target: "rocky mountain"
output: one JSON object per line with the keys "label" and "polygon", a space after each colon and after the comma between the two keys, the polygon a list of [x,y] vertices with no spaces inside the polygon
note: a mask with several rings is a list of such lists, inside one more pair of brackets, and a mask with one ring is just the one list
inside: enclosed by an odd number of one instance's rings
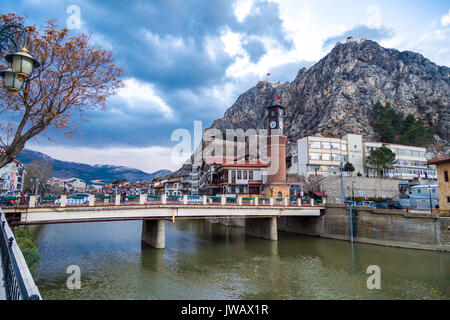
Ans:
{"label": "rocky mountain", "polygon": [[348,133],[362,134],[366,140],[380,141],[380,137],[372,123],[372,108],[375,103],[389,104],[396,110],[406,115],[413,114],[417,120],[423,120],[426,126],[435,128],[434,142],[429,145],[430,156],[450,154],[450,67],[439,66],[417,53],[384,48],[374,41],[361,39],[360,41],[349,41],[345,43],[338,43],[331,52],[309,69],[300,69],[295,80],[283,84],[260,81],[257,85],[241,95],[237,100],[225,113],[223,118],[214,121],[212,127],[222,130],[231,129],[265,128],[267,114],[265,108],[274,103],[277,96],[281,97],[281,103],[286,109],[284,134],[288,136],[288,152],[298,139],[308,135],[321,134],[325,136],[342,136]]}
{"label": "rocky mountain", "polygon": [[27,164],[35,160],[43,160],[49,162],[52,166],[52,173],[54,177],[61,178],[78,178],[83,180],[90,185],[92,181],[99,180],[106,184],[108,184],[115,180],[124,179],[129,182],[144,181],[152,181],[156,176],[164,177],[172,172],[168,170],[161,170],[151,173],[147,173],[137,169],[122,166],[106,165],[92,165],[80,163],[63,161],[54,159],[42,153],[24,148],[17,158],[20,162]]}

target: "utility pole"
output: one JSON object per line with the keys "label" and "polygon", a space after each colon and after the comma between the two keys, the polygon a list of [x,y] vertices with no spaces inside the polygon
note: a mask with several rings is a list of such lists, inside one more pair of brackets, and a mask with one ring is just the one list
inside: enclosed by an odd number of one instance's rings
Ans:
{"label": "utility pole", "polygon": [[342,160],[342,156],[341,158],[340,167],[340,171],[341,187],[341,192],[342,204],[345,204],[345,192],[343,184],[343,170],[344,166]]}

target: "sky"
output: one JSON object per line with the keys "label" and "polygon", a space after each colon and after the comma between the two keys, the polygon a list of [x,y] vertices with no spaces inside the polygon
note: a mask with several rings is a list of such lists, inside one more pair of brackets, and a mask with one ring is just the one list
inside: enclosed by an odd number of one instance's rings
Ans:
{"label": "sky", "polygon": [[413,0],[379,1],[362,1],[245,0],[168,0],[134,1],[105,0],[101,1],[29,0],[2,0],[1,13],[13,13],[27,17],[27,24],[43,25],[50,18],[56,19],[61,27],[68,27],[71,34],[90,33],[93,46],[100,46],[113,52],[117,65],[126,70],[123,79],[126,86],[107,100],[107,111],[94,110],[85,116],[89,121],[79,121],[78,126],[80,132],[70,138],[49,127],[44,134],[26,143],[27,148],[43,152],[57,159],[94,164],[108,164],[128,166],[151,172],[161,169],[177,170],[181,161],[173,161],[172,152],[178,141],[171,138],[176,129],[184,129],[193,134],[195,121],[201,121],[203,129],[210,127],[213,120],[221,117],[240,95],[270,74],[269,82],[293,81],[300,67],[309,67],[326,55],[338,41],[344,41],[347,36],[375,40],[385,47],[418,52],[439,65],[450,66],[450,3],[446,1],[417,1]]}

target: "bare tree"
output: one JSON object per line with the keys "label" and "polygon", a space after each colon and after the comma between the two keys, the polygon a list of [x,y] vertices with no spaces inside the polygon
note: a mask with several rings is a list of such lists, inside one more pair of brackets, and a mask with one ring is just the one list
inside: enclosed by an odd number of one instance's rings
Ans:
{"label": "bare tree", "polygon": [[[89,45],[90,36],[85,34],[69,36],[67,28],[59,28],[55,21],[51,20],[44,27],[26,26],[28,41],[28,52],[42,64],[34,72],[28,81],[18,93],[12,93],[0,88],[0,113],[3,119],[13,119],[7,125],[3,124],[3,128],[7,129],[0,139],[0,168],[4,166],[15,159],[23,148],[28,140],[45,131],[47,127],[54,126],[71,137],[77,125],[71,121],[75,112],[80,113],[82,117],[84,111],[94,108],[104,109],[106,98],[116,92],[123,84],[119,78],[124,72],[114,64],[112,53],[99,47],[93,47]],[[0,15],[0,24],[24,24],[24,18],[12,14]],[[0,61],[0,69],[7,66]],[[1,59],[6,52],[2,52],[0,58]]]}
{"label": "bare tree", "polygon": [[24,182],[24,191],[30,192],[33,194],[39,194],[45,187],[49,180],[52,176],[52,167],[50,163],[46,161],[42,160],[34,160],[26,166],[26,172]]}

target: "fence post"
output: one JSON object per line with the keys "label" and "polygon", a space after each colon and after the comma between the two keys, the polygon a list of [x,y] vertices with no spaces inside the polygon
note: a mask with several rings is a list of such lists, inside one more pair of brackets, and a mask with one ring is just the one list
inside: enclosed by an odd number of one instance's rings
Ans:
{"label": "fence post", "polygon": [[272,206],[274,205],[274,200],[271,196],[269,199],[269,203],[271,207]]}
{"label": "fence post", "polygon": [[146,198],[147,194],[140,194],[139,197],[139,204],[141,205],[145,204],[146,200]]}
{"label": "fence post", "polygon": [[207,196],[205,195],[202,196],[202,201],[203,205],[206,205],[207,203]]}
{"label": "fence post", "polygon": [[314,206],[314,200],[312,197],[310,200],[310,205],[313,206]]}
{"label": "fence post", "polygon": [[297,198],[297,202],[298,206],[302,206],[302,198]]}
{"label": "fence post", "polygon": [[258,197],[254,197],[254,205],[257,206],[258,206],[259,202],[258,204],[259,201],[259,198]]}
{"label": "fence post", "polygon": [[89,197],[89,206],[94,206],[95,202],[95,196],[94,194],[90,194]]}
{"label": "fence post", "polygon": [[237,196],[238,204],[238,205],[242,205],[242,197],[241,196]]}
{"label": "fence post", "polygon": [[31,195],[29,199],[29,206],[30,208],[34,208],[36,204],[36,197],[35,195]]}
{"label": "fence post", "polygon": [[223,195],[221,195],[221,205],[225,205],[226,203],[226,197]]}
{"label": "fence post", "polygon": [[115,205],[118,206],[120,205],[120,199],[121,201],[120,196],[121,198],[120,194],[116,194],[115,197]]}
{"label": "fence post", "polygon": [[60,207],[65,207],[66,205],[67,195],[61,195],[60,200]]}
{"label": "fence post", "polygon": [[184,205],[188,204],[188,197],[185,193],[185,195],[183,195],[183,204],[186,204]]}
{"label": "fence post", "polygon": [[210,197],[208,197],[208,203],[211,204],[212,204],[212,198]]}
{"label": "fence post", "polygon": [[162,204],[167,204],[167,195],[166,194],[162,194],[161,196],[161,200]]}

